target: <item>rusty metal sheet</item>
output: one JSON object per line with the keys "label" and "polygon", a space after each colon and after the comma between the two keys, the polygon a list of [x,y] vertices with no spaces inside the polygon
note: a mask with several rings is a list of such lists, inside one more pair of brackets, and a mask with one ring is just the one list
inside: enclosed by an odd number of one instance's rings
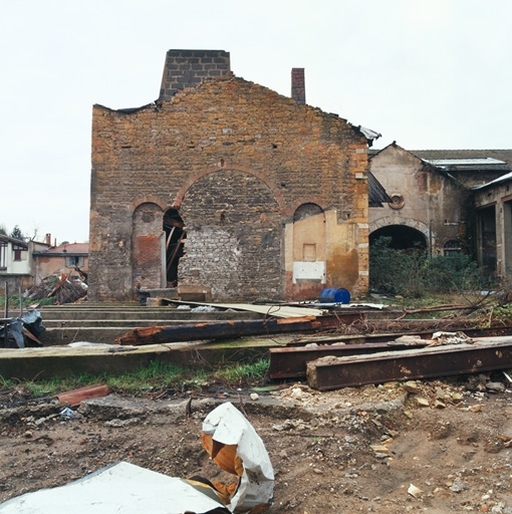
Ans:
{"label": "rusty metal sheet", "polygon": [[[284,347],[270,348],[270,366],[269,370],[271,379],[302,378],[306,376],[306,363],[329,355],[340,357],[345,356],[374,353],[385,351],[396,351],[427,346],[431,341],[433,332],[431,331],[414,332],[415,336],[425,340],[423,345],[419,342],[403,344],[395,340],[402,336],[409,335],[409,332],[386,333],[380,334],[343,335],[323,337],[307,337],[300,341],[295,340]],[[488,337],[492,336],[499,337],[512,333],[512,327],[498,327],[486,329],[465,329],[464,334],[473,337]],[[310,347],[305,346],[312,343],[318,343],[316,347]],[[344,343],[339,346],[333,343]]]}
{"label": "rusty metal sheet", "polygon": [[512,337],[490,338],[484,341],[482,338],[473,344],[466,344],[395,351],[345,357],[328,357],[307,363],[307,376],[309,386],[319,390],[330,390],[373,383],[384,383],[389,381],[439,377],[506,369],[512,367]]}
{"label": "rusty metal sheet", "polygon": [[[391,344],[387,342],[379,342],[375,343],[363,343],[336,345],[323,345],[312,347],[281,347],[269,349],[270,357],[270,365],[269,370],[270,378],[274,379],[295,378],[304,378],[306,375],[306,367],[308,362],[327,356],[348,356],[381,352],[388,350],[397,351],[412,347],[409,345]],[[426,346],[430,341],[426,340],[422,346]]]}

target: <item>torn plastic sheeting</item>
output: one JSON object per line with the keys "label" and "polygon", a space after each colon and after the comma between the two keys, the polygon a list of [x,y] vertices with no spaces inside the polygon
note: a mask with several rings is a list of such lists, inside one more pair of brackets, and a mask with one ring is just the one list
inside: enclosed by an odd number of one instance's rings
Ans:
{"label": "torn plastic sheeting", "polygon": [[204,421],[202,437],[203,445],[213,460],[225,471],[239,477],[237,482],[228,486],[214,482],[213,484],[222,496],[223,500],[231,512],[238,513],[248,512],[255,507],[263,508],[272,504],[274,481],[273,469],[267,452],[263,442],[247,419],[231,403],[227,402],[212,410]]}
{"label": "torn plastic sheeting", "polygon": [[247,419],[230,403],[225,403],[212,410],[203,422],[202,444],[213,459],[221,468],[237,477],[236,482],[230,485],[210,482],[202,478],[186,480],[168,476],[124,462],[103,468],[88,476],[66,485],[52,489],[45,489],[14,498],[0,505],[0,514],[57,514],[71,511],[75,514],[108,514],[115,512],[126,514],[140,514],[150,512],[154,514],[182,514],[189,511],[198,514],[262,513],[272,504],[274,480],[273,468],[263,442]]}

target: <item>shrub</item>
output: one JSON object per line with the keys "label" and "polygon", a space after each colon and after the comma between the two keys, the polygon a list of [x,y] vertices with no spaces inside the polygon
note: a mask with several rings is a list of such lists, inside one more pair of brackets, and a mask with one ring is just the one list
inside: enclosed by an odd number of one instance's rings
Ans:
{"label": "shrub", "polygon": [[484,287],[489,287],[489,283],[484,280],[476,263],[469,257],[465,255],[439,256],[429,256],[426,250],[418,247],[410,249],[395,249],[391,247],[391,237],[383,237],[376,240],[370,249],[370,288],[375,291],[388,294],[401,295],[411,297],[420,297],[427,293],[459,293],[479,291]]}

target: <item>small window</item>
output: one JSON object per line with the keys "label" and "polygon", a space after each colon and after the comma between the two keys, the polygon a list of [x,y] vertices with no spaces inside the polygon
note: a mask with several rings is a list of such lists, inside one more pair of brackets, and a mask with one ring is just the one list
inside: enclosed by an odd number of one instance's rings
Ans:
{"label": "small window", "polygon": [[459,241],[457,240],[450,240],[445,243],[444,248],[444,256],[448,256],[457,255],[462,253],[462,249]]}
{"label": "small window", "polygon": [[6,270],[7,268],[7,243],[2,242],[1,244],[0,242],[0,270]]}
{"label": "small window", "polygon": [[66,256],[66,266],[72,268],[76,266],[80,267],[83,266],[84,260],[84,258],[79,256]]}
{"label": "small window", "polygon": [[13,261],[20,261],[24,260],[24,256],[26,259],[26,254],[23,253],[27,251],[25,247],[17,245],[13,245]]}

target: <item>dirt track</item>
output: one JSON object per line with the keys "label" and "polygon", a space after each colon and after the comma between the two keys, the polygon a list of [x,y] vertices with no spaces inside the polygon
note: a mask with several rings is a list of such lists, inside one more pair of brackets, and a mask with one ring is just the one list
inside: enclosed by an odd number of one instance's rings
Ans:
{"label": "dirt track", "polygon": [[[477,512],[512,513],[512,391],[503,387],[503,378],[497,374],[491,382],[488,377],[466,377],[457,381],[418,381],[411,384],[387,384],[318,394],[300,383],[252,401],[247,392],[216,394],[214,398],[195,398],[192,403],[192,415],[186,416],[186,399],[164,400],[121,399],[114,396],[83,403],[69,420],[58,414],[64,406],[54,403],[19,402],[21,394],[4,394],[0,420],[0,502],[26,492],[67,483],[114,462],[123,460],[172,476],[200,475],[210,479],[226,479],[203,450],[199,437],[202,419],[220,401],[230,401],[246,414],[266,444],[276,475],[273,512],[306,514],[352,512],[375,512],[395,514],[401,512]],[[17,406],[8,405],[15,400],[19,401]]]}

